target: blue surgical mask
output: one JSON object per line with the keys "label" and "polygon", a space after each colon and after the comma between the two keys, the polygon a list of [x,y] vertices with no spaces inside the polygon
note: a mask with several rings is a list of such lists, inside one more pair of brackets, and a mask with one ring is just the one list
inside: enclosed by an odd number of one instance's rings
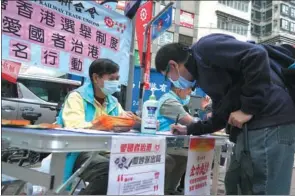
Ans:
{"label": "blue surgical mask", "polygon": [[105,80],[104,82],[104,86],[105,87],[101,88],[102,92],[106,95],[111,95],[115,93],[115,92],[119,92],[120,90],[120,85],[118,80],[114,80],[110,81],[111,80]]}
{"label": "blue surgical mask", "polygon": [[190,100],[190,95],[187,95],[185,99],[182,99],[182,103],[184,106],[189,104]]}
{"label": "blue surgical mask", "polygon": [[194,86],[196,82],[194,80],[193,82],[189,81],[183,77],[181,76],[179,76],[178,80],[174,81],[170,78],[169,79],[172,84],[177,88],[181,89],[185,89],[194,87]]}

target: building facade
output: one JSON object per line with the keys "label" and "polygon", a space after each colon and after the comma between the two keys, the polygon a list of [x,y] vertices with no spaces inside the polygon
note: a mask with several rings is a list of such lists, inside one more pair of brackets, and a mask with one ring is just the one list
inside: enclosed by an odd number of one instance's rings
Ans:
{"label": "building facade", "polygon": [[[198,36],[198,29],[196,28],[198,23],[198,11],[199,1],[173,1],[174,3],[173,7],[172,22],[172,26],[164,33],[160,37],[156,39],[152,42],[151,53],[151,67],[154,69],[155,65],[154,61],[157,50],[162,46],[168,43],[177,42],[183,43],[187,45],[190,45],[196,41]],[[157,15],[170,1],[157,0],[153,2],[153,16]],[[139,58],[137,48],[138,50],[137,43],[137,38],[135,44],[135,63],[139,63]],[[134,64],[137,65],[139,64]]]}
{"label": "building facade", "polygon": [[266,0],[252,0],[251,26],[251,30],[252,38],[258,42],[264,43],[275,44],[281,44],[286,43],[290,44],[295,45],[295,0],[274,1]]}
{"label": "building facade", "polygon": [[198,24],[197,29],[198,27],[198,39],[206,35],[213,33],[221,33],[228,34],[234,36],[237,40],[245,41],[249,40],[251,36],[250,32],[251,14],[251,2],[246,0],[246,1],[239,0],[235,1],[231,0],[221,0],[217,1],[199,1],[199,13],[198,18],[199,16]]}

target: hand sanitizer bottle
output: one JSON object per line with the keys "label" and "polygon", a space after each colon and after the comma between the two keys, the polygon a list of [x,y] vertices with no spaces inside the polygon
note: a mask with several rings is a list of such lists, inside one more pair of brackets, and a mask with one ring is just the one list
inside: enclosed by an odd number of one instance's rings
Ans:
{"label": "hand sanitizer bottle", "polygon": [[157,128],[157,119],[156,112],[158,105],[158,100],[157,102],[156,97],[154,94],[155,89],[153,88],[151,89],[152,93],[148,100],[143,104],[142,113],[141,132],[141,133],[146,134],[156,134]]}

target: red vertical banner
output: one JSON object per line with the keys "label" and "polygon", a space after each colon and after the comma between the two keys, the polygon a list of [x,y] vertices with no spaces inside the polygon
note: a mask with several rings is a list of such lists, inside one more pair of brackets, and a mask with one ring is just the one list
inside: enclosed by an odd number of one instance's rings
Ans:
{"label": "red vertical banner", "polygon": [[[153,1],[148,1],[139,8],[136,15],[136,32],[138,47],[139,57],[140,59],[140,63],[143,64],[142,59],[142,55],[144,42],[144,38],[145,26],[151,21],[152,17],[153,5]],[[145,84],[149,83],[150,74],[151,60],[151,42],[150,33],[149,31],[147,38],[147,43],[146,60],[145,65],[146,65],[145,69],[144,80]]]}
{"label": "red vertical banner", "polygon": [[21,65],[21,63],[19,63],[11,61],[6,60],[2,60],[2,68],[1,77],[6,80],[13,83],[16,83],[20,69]]}
{"label": "red vertical banner", "polygon": [[144,79],[145,89],[149,89],[150,88],[149,84],[150,78],[151,60],[151,38],[150,29],[148,32],[147,47],[146,58],[146,62],[145,66],[146,65],[144,74],[145,78]]}

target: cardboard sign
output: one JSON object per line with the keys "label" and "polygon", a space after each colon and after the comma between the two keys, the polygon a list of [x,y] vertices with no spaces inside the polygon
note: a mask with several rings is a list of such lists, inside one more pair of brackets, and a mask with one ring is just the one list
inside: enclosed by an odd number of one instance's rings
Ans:
{"label": "cardboard sign", "polygon": [[7,60],[2,60],[2,72],[1,74],[3,79],[4,79],[10,82],[15,83],[16,83],[19,72],[20,71],[21,63],[19,63]]}
{"label": "cardboard sign", "polygon": [[185,180],[185,195],[210,195],[210,186],[211,170],[213,158],[214,153],[215,139],[207,138],[203,138],[191,137],[190,140],[186,173]]}
{"label": "cardboard sign", "polygon": [[111,154],[110,159],[108,187],[107,195],[163,195],[164,193],[165,160],[166,144],[165,137],[140,137],[136,136],[132,137],[114,136],[112,140]]}

